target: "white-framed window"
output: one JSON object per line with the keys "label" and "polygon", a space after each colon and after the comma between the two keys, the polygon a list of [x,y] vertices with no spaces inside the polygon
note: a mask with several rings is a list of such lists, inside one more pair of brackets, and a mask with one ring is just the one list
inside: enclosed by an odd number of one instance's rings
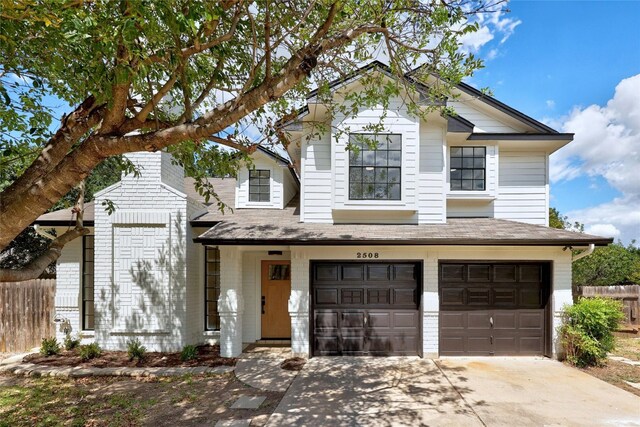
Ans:
{"label": "white-framed window", "polygon": [[[402,144],[402,136],[398,134],[351,134],[348,141],[353,148],[349,156],[349,200],[401,200]],[[375,142],[375,147],[370,146],[370,142]]]}
{"label": "white-framed window", "polygon": [[486,155],[487,149],[483,146],[455,146],[450,148],[450,191],[486,191]]}
{"label": "white-framed window", "polygon": [[270,202],[271,189],[270,186],[270,178],[271,172],[267,169],[251,169],[249,172],[249,202]]}

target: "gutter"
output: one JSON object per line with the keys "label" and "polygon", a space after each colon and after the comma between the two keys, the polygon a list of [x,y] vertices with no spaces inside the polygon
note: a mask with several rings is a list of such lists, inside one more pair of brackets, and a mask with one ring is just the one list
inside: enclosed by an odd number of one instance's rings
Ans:
{"label": "gutter", "polygon": [[572,263],[580,259],[590,255],[594,252],[595,246],[593,243],[588,245],[590,246],[585,250],[577,254],[573,255],[572,256]]}

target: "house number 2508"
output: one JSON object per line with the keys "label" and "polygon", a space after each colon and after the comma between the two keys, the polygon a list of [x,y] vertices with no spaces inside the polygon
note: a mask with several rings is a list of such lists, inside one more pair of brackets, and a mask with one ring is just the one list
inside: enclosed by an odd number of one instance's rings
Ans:
{"label": "house number 2508", "polygon": [[356,254],[358,259],[370,258],[372,259],[379,258],[379,253],[375,252],[357,252]]}

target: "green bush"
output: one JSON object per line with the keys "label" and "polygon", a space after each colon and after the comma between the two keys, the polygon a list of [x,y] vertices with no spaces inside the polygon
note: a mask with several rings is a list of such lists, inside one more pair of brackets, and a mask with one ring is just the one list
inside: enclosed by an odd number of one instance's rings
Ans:
{"label": "green bush", "polygon": [[127,353],[130,361],[136,359],[140,361],[143,359],[146,352],[146,347],[142,345],[138,338],[128,341],[127,346]]}
{"label": "green bush", "polygon": [[192,345],[186,345],[183,349],[181,353],[181,360],[184,361],[192,360],[196,359],[198,355],[197,348],[196,346]]}
{"label": "green bush", "polygon": [[615,341],[613,333],[624,318],[621,302],[606,298],[582,298],[574,305],[564,307],[564,322],[560,329],[560,336],[566,352],[566,358],[569,363],[580,367],[600,365],[606,358],[607,353],[614,349]]}
{"label": "green bush", "polygon": [[40,353],[44,356],[48,356],[55,355],[59,354],[61,350],[60,346],[55,337],[49,338],[43,338],[40,349]]}
{"label": "green bush", "polygon": [[92,344],[82,345],[79,348],[79,352],[81,359],[85,361],[99,357],[101,355],[102,351],[97,343],[90,343]]}
{"label": "green bush", "polygon": [[74,337],[74,338],[69,334],[67,334],[64,340],[64,346],[65,350],[69,351],[74,349],[77,348],[80,344],[81,340],[80,340],[79,336]]}

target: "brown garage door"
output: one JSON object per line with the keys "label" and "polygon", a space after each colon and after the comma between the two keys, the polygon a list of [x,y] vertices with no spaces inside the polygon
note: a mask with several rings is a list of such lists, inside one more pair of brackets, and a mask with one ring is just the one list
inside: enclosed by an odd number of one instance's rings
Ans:
{"label": "brown garage door", "polygon": [[359,262],[314,262],[311,267],[312,307],[313,327],[312,331],[313,355],[420,355],[420,318],[419,314],[420,282],[420,263],[380,262],[365,263]]}
{"label": "brown garage door", "polygon": [[440,354],[449,356],[462,355],[543,355],[549,353],[550,347],[547,307],[549,299],[550,267],[548,263],[494,263],[476,262],[472,263],[442,262],[440,266],[439,288],[440,306]]}

